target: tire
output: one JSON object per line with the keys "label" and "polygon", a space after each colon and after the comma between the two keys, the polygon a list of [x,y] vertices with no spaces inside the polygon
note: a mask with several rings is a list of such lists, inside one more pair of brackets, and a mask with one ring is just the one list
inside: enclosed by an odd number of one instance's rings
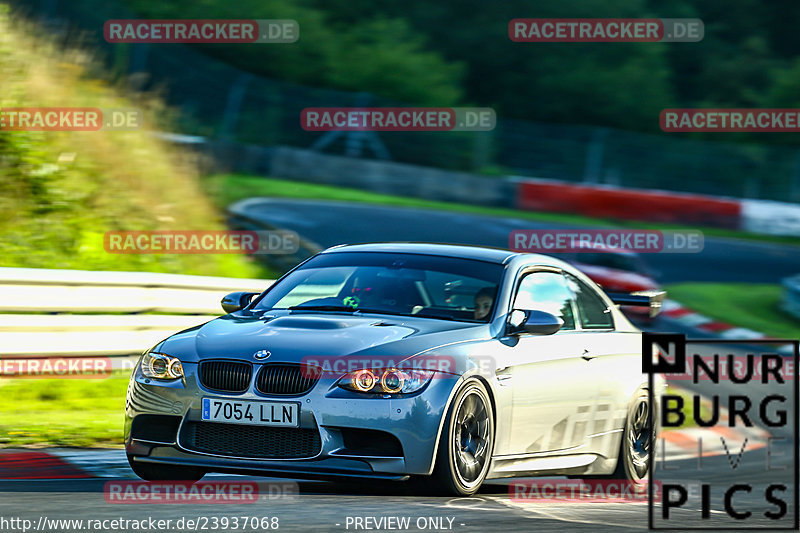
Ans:
{"label": "tire", "polygon": [[205,475],[205,471],[196,467],[137,462],[133,460],[133,456],[128,455],[128,461],[134,473],[140,478],[147,481],[188,481],[193,483],[200,480]]}
{"label": "tire", "polygon": [[491,401],[484,385],[479,380],[472,380],[465,383],[455,395],[441,432],[432,479],[435,489],[439,492],[460,496],[471,495],[478,491],[488,472],[494,441],[494,418]]}
{"label": "tire", "polygon": [[653,459],[653,452],[650,448],[651,443],[654,443],[657,435],[657,414],[654,408],[652,416],[653,425],[649,428],[648,415],[650,408],[647,388],[639,388],[634,395],[629,405],[624,430],[622,435],[616,468],[611,477],[620,480],[626,480],[633,485],[642,485],[646,483],[650,463]]}

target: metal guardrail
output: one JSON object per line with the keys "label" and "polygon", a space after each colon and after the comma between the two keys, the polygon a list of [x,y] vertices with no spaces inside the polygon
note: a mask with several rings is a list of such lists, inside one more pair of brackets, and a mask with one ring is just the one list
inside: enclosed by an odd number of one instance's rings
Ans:
{"label": "metal guardrail", "polygon": [[784,288],[783,298],[781,306],[783,310],[800,320],[800,274],[783,279],[782,283]]}
{"label": "metal guardrail", "polygon": [[0,357],[19,356],[109,356],[138,354],[174,332],[203,323],[222,314],[220,301],[225,294],[236,291],[263,292],[274,280],[245,279],[153,273],[0,268]]}

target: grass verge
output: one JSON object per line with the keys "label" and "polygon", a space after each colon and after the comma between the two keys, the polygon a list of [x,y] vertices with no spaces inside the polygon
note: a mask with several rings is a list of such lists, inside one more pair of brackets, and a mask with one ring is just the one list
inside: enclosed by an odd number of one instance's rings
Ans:
{"label": "grass verge", "polygon": [[0,395],[4,399],[0,404],[0,447],[121,447],[123,440],[123,422],[126,392],[130,371],[118,371],[102,379],[18,379],[0,378]]}
{"label": "grass verge", "polygon": [[669,297],[697,312],[723,322],[761,332],[771,337],[797,339],[800,335],[800,321],[792,318],[779,308],[783,289],[776,284],[716,283],[680,283],[666,286]]}
{"label": "grass verge", "polygon": [[221,209],[237,201],[256,196],[328,200],[460,212],[479,215],[527,220],[553,224],[664,230],[701,230],[706,237],[730,238],[784,244],[800,245],[800,238],[749,234],[739,231],[714,228],[701,228],[679,225],[603,219],[571,214],[536,212],[496,207],[488,207],[399,196],[370,192],[363,190],[242,174],[219,174],[203,179],[204,187]]}
{"label": "grass verge", "polygon": [[114,230],[225,230],[224,213],[219,212],[202,192],[193,156],[153,136],[152,131],[170,131],[172,111],[153,95],[137,93],[92,77],[99,68],[89,53],[49,40],[42,30],[8,17],[8,5],[0,5],[0,107],[135,109],[143,114],[142,128],[129,131],[12,131],[0,128],[0,246],[0,266],[15,267],[145,271],[240,277],[268,277],[272,275],[250,257],[230,254],[119,254],[106,252],[102,241],[106,232]]}

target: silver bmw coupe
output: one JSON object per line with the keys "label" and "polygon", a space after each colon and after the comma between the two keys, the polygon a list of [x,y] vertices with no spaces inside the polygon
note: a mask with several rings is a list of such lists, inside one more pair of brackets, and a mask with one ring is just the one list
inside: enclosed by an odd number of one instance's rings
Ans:
{"label": "silver bmw coupe", "polygon": [[436,244],[390,243],[335,247],[318,253],[283,276],[262,293],[232,293],[223,299],[224,316],[171,336],[144,353],[129,382],[125,413],[125,448],[134,473],[146,480],[199,480],[207,471],[305,478],[428,479],[427,485],[458,496],[474,493],[486,479],[546,475],[607,476],[639,483],[645,478],[650,460],[654,416],[649,406],[647,379],[642,372],[642,334],[619,311],[617,303],[659,306],[664,294],[611,297],[577,269],[553,257],[486,248]]}

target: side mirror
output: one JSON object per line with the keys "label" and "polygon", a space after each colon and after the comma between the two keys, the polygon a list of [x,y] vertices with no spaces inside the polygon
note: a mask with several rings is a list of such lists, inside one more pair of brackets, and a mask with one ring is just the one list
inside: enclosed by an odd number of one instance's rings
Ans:
{"label": "side mirror", "polygon": [[511,314],[508,333],[513,335],[517,334],[526,333],[534,335],[550,335],[555,333],[560,330],[564,323],[562,319],[550,313],[536,310],[514,310]]}
{"label": "side mirror", "polygon": [[221,301],[221,306],[226,313],[231,313],[244,308],[251,302],[252,298],[259,293],[247,292],[234,292],[225,296]]}

